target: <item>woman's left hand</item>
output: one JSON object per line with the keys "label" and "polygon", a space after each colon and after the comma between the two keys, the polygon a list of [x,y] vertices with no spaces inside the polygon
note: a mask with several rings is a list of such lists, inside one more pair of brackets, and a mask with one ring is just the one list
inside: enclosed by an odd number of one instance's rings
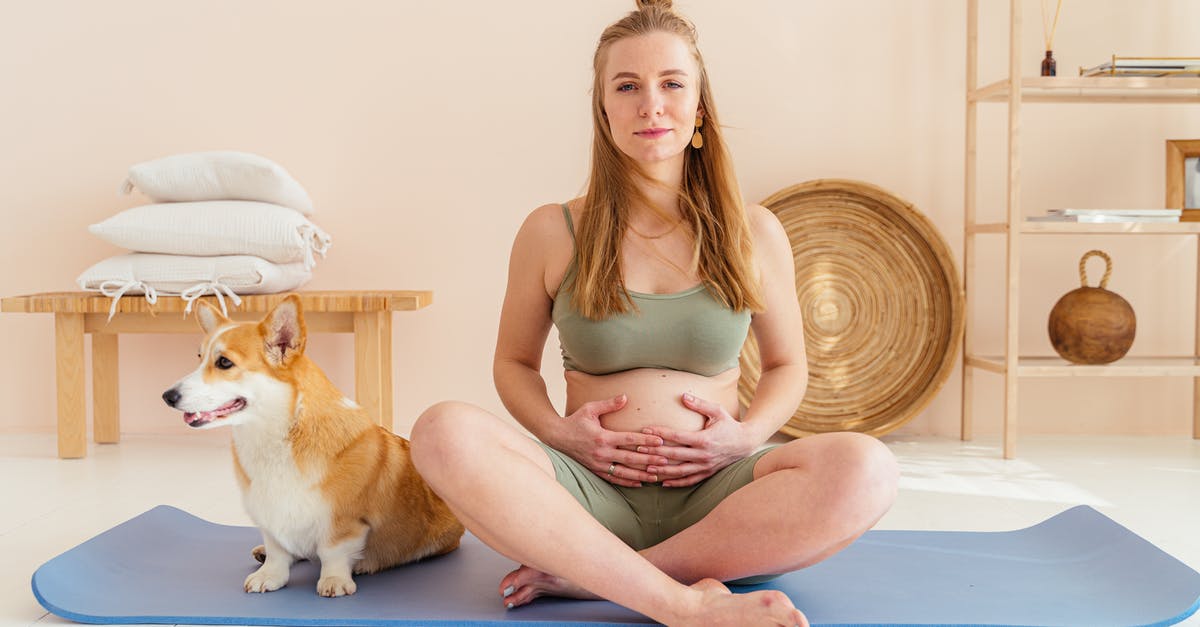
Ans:
{"label": "woman's left hand", "polygon": [[654,426],[643,429],[643,433],[659,436],[666,442],[674,444],[655,447],[638,447],[638,452],[663,456],[671,460],[671,464],[664,466],[649,466],[646,471],[659,477],[664,487],[681,487],[693,485],[711,476],[721,469],[751,454],[758,446],[742,423],[731,416],[720,404],[684,394],[682,398],[684,406],[704,416],[706,420],[701,431],[679,431]]}

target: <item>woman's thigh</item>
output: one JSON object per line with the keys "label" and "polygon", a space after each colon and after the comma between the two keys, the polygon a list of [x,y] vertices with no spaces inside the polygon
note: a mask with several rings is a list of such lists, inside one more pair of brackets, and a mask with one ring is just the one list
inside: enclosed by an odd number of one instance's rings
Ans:
{"label": "woman's thigh", "polygon": [[635,504],[639,502],[637,495],[654,491],[653,487],[628,488],[615,485],[602,478],[566,454],[544,444],[537,444],[552,461],[557,482],[595,519],[624,542],[635,549],[640,549],[657,542],[652,521],[653,511],[639,512]]}

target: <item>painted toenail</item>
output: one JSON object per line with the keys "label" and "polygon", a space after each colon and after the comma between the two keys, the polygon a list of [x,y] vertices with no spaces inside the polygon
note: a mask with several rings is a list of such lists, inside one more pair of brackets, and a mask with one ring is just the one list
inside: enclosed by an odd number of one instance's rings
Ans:
{"label": "painted toenail", "polygon": [[507,605],[506,603],[506,608],[510,610],[514,608],[514,604],[512,603],[508,603]]}
{"label": "painted toenail", "polygon": [[504,597],[507,597],[513,594],[515,590],[515,587],[511,585],[504,589],[503,594]]}

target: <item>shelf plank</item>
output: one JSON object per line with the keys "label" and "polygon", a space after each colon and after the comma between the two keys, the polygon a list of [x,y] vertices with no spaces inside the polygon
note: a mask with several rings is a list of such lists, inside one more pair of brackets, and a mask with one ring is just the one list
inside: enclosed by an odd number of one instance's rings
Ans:
{"label": "shelf plank", "polygon": [[1151,222],[1102,223],[1052,222],[1037,222],[1021,221],[1021,233],[1043,234],[1047,233],[1060,234],[1085,234],[1089,233],[1108,234],[1200,234],[1200,222],[1185,222],[1173,223]]}
{"label": "shelf plank", "polygon": [[[1018,376],[1025,377],[1151,377],[1169,376],[1200,377],[1200,359],[1193,357],[1174,357],[1152,356],[1126,357],[1110,364],[1102,365],[1085,365],[1073,364],[1058,357],[1039,356],[1035,357],[1019,357],[1018,362]],[[967,356],[967,365],[995,372],[1003,372],[1004,358],[995,356]]]}
{"label": "shelf plank", "polygon": [[[1021,101],[1027,102],[1140,103],[1200,103],[1200,77],[1039,77],[1021,78]],[[984,86],[968,93],[968,99],[977,102],[1004,102],[1008,100],[1009,84],[1007,80],[1002,80]]]}
{"label": "shelf plank", "polygon": [[[1145,234],[1177,235],[1200,234],[1200,222],[1160,223],[1143,222],[1113,223],[1040,222],[1021,221],[1019,232],[1033,234]],[[968,234],[1006,234],[1008,230],[1007,224],[1002,223],[988,223],[968,224],[965,229]]]}

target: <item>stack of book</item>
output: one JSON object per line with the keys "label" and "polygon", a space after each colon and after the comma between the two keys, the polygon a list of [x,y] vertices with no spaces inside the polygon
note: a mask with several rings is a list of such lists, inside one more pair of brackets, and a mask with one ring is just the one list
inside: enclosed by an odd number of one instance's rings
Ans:
{"label": "stack of book", "polygon": [[1200,76],[1200,58],[1194,57],[1119,57],[1114,55],[1111,61],[1088,68],[1080,67],[1080,76],[1086,77],[1093,76],[1147,76],[1151,77],[1168,76]]}
{"label": "stack of book", "polygon": [[1058,209],[1047,211],[1047,215],[1027,217],[1027,221],[1040,222],[1114,223],[1137,222],[1179,222],[1182,211],[1178,209]]}

